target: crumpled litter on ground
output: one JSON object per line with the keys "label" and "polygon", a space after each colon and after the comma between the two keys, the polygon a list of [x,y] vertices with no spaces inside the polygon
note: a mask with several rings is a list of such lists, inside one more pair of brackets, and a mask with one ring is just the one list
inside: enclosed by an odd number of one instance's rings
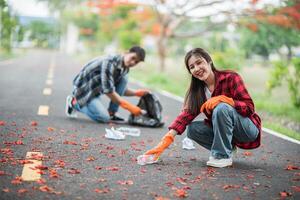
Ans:
{"label": "crumpled litter on ground", "polygon": [[136,128],[123,127],[120,127],[116,129],[121,132],[125,135],[127,135],[135,137],[139,137],[141,133],[140,129]]}
{"label": "crumpled litter on ground", "polygon": [[186,137],[182,140],[182,148],[187,150],[191,150],[195,149],[195,147],[192,140]]}
{"label": "crumpled litter on ground", "polygon": [[107,129],[107,128],[105,129],[106,131],[105,137],[109,139],[118,140],[124,140],[125,138],[125,134],[124,134],[120,131],[114,129],[114,127],[110,128],[112,129]]}

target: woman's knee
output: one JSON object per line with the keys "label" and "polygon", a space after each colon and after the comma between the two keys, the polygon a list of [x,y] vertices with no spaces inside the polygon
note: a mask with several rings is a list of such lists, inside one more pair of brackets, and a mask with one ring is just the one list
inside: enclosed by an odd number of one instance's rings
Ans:
{"label": "woman's knee", "polygon": [[234,108],[228,104],[226,103],[220,103],[214,108],[213,113],[213,117],[218,116],[223,116],[227,115],[234,110]]}

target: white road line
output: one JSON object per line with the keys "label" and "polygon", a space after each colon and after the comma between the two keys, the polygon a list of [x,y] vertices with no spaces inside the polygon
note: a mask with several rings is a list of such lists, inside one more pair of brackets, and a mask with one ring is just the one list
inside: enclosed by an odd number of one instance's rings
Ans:
{"label": "white road line", "polygon": [[50,85],[49,86],[53,84],[53,80],[51,79],[47,79],[46,81],[46,85]]}
{"label": "white road line", "polygon": [[33,159],[35,156],[40,157],[42,156],[42,153],[38,152],[27,152],[26,157],[26,161],[30,161],[30,163],[24,164],[23,171],[21,176],[23,181],[35,181],[41,179],[41,174],[40,174],[38,169],[35,169],[36,166],[42,165],[42,161]]}
{"label": "white road line", "polygon": [[52,89],[50,88],[44,88],[43,93],[43,95],[51,95],[52,93]]}
{"label": "white road line", "polygon": [[[284,134],[279,133],[270,129],[268,129],[264,127],[262,127],[262,130],[267,133],[275,136],[288,141],[296,144],[300,144],[300,141],[294,139],[284,135]],[[167,97],[175,100],[181,103],[183,103],[184,99],[183,98],[172,94],[164,90],[157,90],[160,94]],[[142,87],[147,87],[147,85],[141,82],[134,79],[130,78],[130,82],[140,85]]]}
{"label": "white road line", "polygon": [[38,113],[36,114],[44,116],[48,116],[49,110],[49,106],[45,105],[40,105],[38,111]]}

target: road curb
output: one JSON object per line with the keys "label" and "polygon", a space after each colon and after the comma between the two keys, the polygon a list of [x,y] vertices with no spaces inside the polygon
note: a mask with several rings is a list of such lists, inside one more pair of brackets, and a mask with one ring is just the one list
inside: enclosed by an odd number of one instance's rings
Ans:
{"label": "road curb", "polygon": [[[262,126],[262,130],[267,133],[269,134],[277,137],[288,141],[293,143],[298,144],[300,145],[300,141],[297,140],[287,136],[283,134],[267,128],[263,127]],[[160,94],[173,99],[179,102],[183,103],[184,99],[183,98],[170,93],[164,90],[156,89],[156,91],[160,93]],[[135,79],[131,78],[130,77],[130,82],[134,83],[143,87],[149,87],[146,84]]]}

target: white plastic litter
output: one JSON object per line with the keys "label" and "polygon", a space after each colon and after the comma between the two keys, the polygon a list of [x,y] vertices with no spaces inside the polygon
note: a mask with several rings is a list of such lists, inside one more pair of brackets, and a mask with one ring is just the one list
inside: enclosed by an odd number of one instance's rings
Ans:
{"label": "white plastic litter", "polygon": [[123,127],[120,127],[116,129],[121,132],[125,135],[133,136],[135,137],[139,137],[141,133],[140,129],[136,128]]}
{"label": "white plastic litter", "polygon": [[141,155],[137,157],[137,163],[140,165],[144,165],[157,163],[159,159],[155,160],[154,159],[154,155]]}
{"label": "white plastic litter", "polygon": [[105,137],[109,139],[119,140],[123,140],[125,139],[125,135],[120,131],[114,129],[114,127],[110,128],[112,129],[105,129],[106,131]]}
{"label": "white plastic litter", "polygon": [[194,145],[192,140],[186,137],[182,140],[182,148],[185,149],[190,150],[195,149]]}

